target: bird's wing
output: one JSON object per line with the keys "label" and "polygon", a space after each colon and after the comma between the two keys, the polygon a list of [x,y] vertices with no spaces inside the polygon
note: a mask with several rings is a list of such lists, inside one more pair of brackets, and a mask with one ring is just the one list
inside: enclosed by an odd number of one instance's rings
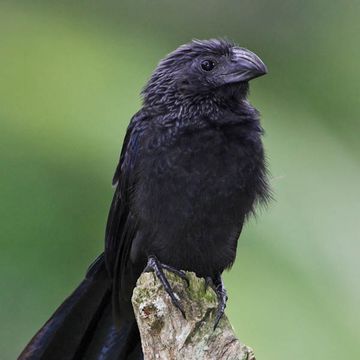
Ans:
{"label": "bird's wing", "polygon": [[120,159],[113,179],[113,183],[116,187],[108,217],[105,239],[105,256],[107,268],[115,283],[119,282],[117,278],[123,272],[122,270],[125,266],[127,261],[133,237],[136,230],[136,220],[131,211],[129,204],[131,195],[136,185],[136,173],[135,169],[140,146],[139,141],[146,117],[144,113],[140,111],[133,117],[127,130],[120,156]]}

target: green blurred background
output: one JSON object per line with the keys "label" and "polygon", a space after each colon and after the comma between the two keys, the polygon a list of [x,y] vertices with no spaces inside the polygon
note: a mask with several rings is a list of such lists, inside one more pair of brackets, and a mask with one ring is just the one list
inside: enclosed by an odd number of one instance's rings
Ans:
{"label": "green blurred background", "polygon": [[360,1],[297,1],[293,0],[199,1],[76,1],[0,1],[0,187],[1,195],[0,218],[0,359],[15,359],[29,339],[80,281],[88,265],[102,249],[105,222],[113,190],[110,184],[128,121],[140,105],[139,93],[159,59],[182,43],[194,38],[226,36],[258,53],[268,66],[270,75],[252,82],[251,102],[261,111],[266,134],[265,143],[270,164],[276,201],[246,226],[239,244],[237,262],[225,278],[230,298],[227,312],[240,338],[255,349],[258,360],[303,359],[360,359],[360,268],[359,264],[360,178],[359,152],[360,36]]}

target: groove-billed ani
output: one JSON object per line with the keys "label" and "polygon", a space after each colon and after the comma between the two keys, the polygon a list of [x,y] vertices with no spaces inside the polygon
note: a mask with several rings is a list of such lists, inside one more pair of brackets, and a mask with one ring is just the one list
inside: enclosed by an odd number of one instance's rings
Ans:
{"label": "groove-billed ani", "polygon": [[144,269],[155,271],[176,306],[182,311],[181,302],[174,296],[163,272],[164,268],[183,276],[182,270],[193,271],[210,282],[218,294],[219,306],[214,325],[218,322],[225,308],[226,293],[221,280],[221,273],[232,265],[236,254],[237,241],[245,219],[254,211],[255,205],[268,201],[269,193],[258,112],[247,101],[248,81],[266,73],[266,67],[254,53],[224,40],[195,41],[180,47],[161,61],[143,91],[143,108],[131,118],[113,181],[116,187],[107,223],[105,251],[91,267],[84,281],[62,305],[22,352],[21,359],[120,359],[141,358],[140,342],[130,300],[136,280]]}

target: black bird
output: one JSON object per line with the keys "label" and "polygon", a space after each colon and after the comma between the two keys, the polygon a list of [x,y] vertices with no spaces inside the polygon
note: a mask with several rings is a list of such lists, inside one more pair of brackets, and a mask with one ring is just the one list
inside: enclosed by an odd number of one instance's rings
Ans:
{"label": "black bird", "polygon": [[133,117],[128,128],[113,182],[116,187],[107,222],[105,250],[90,268],[85,279],[35,336],[20,355],[20,359],[135,359],[142,358],[139,335],[130,300],[136,280],[144,269],[155,271],[176,306],[183,311],[164,274],[163,269],[173,271],[184,277],[183,270],[192,271],[210,282],[218,294],[219,306],[214,325],[218,322],[225,309],[226,293],[221,280],[221,273],[231,266],[235,259],[238,239],[246,218],[253,213],[257,204],[266,203],[270,196],[264,152],[261,137],[263,133],[258,113],[247,100],[248,81],[267,73],[266,67],[257,55],[226,40],[213,39],[204,41],[195,40],[177,49],[160,62],[142,93],[144,106]]}

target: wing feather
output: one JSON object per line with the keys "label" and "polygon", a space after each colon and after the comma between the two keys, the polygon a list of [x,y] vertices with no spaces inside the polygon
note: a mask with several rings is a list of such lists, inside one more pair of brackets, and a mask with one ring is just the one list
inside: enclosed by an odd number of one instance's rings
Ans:
{"label": "wing feather", "polygon": [[139,141],[143,130],[146,117],[144,113],[140,111],[133,117],[127,130],[119,161],[113,179],[113,183],[116,187],[108,217],[105,239],[105,256],[107,269],[113,280],[114,291],[113,295],[117,297],[120,292],[126,266],[128,260],[132,242],[137,229],[136,218],[131,212],[130,202],[131,192],[135,190],[136,184],[136,168],[138,155],[140,150]]}

